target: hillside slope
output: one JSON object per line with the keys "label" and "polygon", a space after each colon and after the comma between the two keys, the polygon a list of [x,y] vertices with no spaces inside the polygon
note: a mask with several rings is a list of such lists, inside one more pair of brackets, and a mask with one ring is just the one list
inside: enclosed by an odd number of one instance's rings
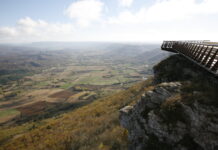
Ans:
{"label": "hillside slope", "polygon": [[102,99],[96,101],[86,106],[80,108],[76,110],[65,114],[57,118],[49,119],[39,122],[28,123],[21,126],[0,129],[1,150],[66,150],[70,149],[77,150],[88,150],[105,149],[103,150],[112,149],[114,150],[119,149],[127,149],[128,142],[127,139],[127,134],[126,130],[121,127],[119,123],[119,110],[126,105],[133,103],[137,100],[143,92],[152,88],[152,85],[150,88],[151,80],[147,80],[146,82],[142,82],[137,84],[129,89],[124,91]]}

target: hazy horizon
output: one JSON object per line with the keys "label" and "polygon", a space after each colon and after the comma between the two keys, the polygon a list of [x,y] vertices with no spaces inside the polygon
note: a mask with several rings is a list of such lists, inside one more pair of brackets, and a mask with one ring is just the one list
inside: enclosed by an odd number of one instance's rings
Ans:
{"label": "hazy horizon", "polygon": [[2,43],[0,42],[1,45],[24,45],[31,44],[46,43],[61,43],[65,44],[74,43],[97,43],[102,44],[100,43],[111,44],[160,44],[164,41],[34,41],[32,42],[2,42]]}

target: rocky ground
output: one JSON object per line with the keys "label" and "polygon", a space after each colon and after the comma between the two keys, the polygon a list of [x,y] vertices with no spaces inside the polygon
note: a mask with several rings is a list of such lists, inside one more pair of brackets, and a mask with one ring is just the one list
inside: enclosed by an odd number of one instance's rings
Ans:
{"label": "rocky ground", "polygon": [[120,110],[120,121],[122,126],[128,130],[130,144],[129,149],[132,150],[196,150],[218,150],[218,117],[217,92],[218,88],[217,79],[203,70],[194,64],[193,64],[181,56],[177,55],[174,55],[163,61],[154,67],[155,76],[154,79],[154,89],[145,93],[137,103],[133,106],[126,106]]}

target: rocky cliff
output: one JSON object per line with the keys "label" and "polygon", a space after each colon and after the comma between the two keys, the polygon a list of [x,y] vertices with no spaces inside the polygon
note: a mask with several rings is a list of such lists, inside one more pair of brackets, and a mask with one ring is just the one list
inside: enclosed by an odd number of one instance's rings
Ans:
{"label": "rocky cliff", "polygon": [[137,103],[132,106],[126,106],[120,110],[120,121],[122,126],[128,130],[130,144],[129,147],[130,150],[218,150],[218,97],[218,86],[217,79],[191,62],[179,55],[174,55],[159,63],[154,68],[155,75],[153,80],[154,82],[152,90],[145,92]]}

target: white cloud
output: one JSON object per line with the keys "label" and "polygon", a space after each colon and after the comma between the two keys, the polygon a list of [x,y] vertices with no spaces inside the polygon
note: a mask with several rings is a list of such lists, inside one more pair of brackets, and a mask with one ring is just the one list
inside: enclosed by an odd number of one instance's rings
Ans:
{"label": "white cloud", "polygon": [[197,39],[201,40],[206,39],[210,39],[212,40],[217,39],[216,37],[218,33],[217,29],[218,23],[218,10],[216,7],[218,4],[218,0],[203,0],[199,1],[195,0],[157,0],[154,4],[149,7],[147,6],[143,6],[139,9],[135,11],[127,10],[121,11],[118,15],[108,18],[106,22],[107,22],[109,27],[112,25],[113,29],[119,28],[115,34],[119,34],[121,32],[118,30],[124,30],[126,34],[123,39],[130,40],[132,37],[132,40],[138,40],[142,39],[146,41],[147,40],[160,40],[164,39],[173,40],[189,40]]}
{"label": "white cloud", "polygon": [[16,36],[17,34],[17,32],[14,28],[10,27],[0,27],[0,38],[6,36]]}
{"label": "white cloud", "polygon": [[47,40],[61,40],[62,38],[67,39],[73,32],[74,28],[72,24],[51,23],[41,20],[34,20],[28,17],[26,17],[17,21],[17,22],[16,26],[12,27],[0,27],[0,41],[8,40],[9,39],[19,41],[28,41]]}
{"label": "white cloud", "polygon": [[81,1],[74,2],[66,9],[64,13],[72,19],[76,19],[78,25],[83,26],[87,26],[91,24],[91,22],[96,21],[100,19],[102,14],[104,4],[101,1],[97,0],[79,0]]}
{"label": "white cloud", "polygon": [[180,20],[189,19],[194,17],[197,15],[204,15],[218,13],[218,9],[215,7],[218,5],[218,1],[216,0],[203,0],[202,2],[198,2],[198,4],[196,0],[163,0],[158,2],[147,10],[145,16],[146,14],[146,20],[149,21],[159,21],[157,22],[166,21]]}
{"label": "white cloud", "polygon": [[133,1],[134,0],[119,0],[119,4],[124,7],[130,7],[132,5]]}
{"label": "white cloud", "polygon": [[18,20],[17,24],[23,26],[33,27],[40,26],[42,27],[48,25],[45,21],[41,20],[37,20],[35,21],[28,17],[24,17],[26,18],[23,18],[19,20]]}
{"label": "white cloud", "polygon": [[141,9],[141,10],[135,13],[130,12],[132,11],[126,10],[124,11],[119,14],[118,16],[114,17],[109,17],[107,22],[110,24],[140,24],[146,21],[144,20],[146,19],[145,16],[144,9]]}
{"label": "white cloud", "polygon": [[216,0],[203,0],[202,2],[198,3],[194,0],[158,0],[156,3],[148,8],[143,7],[134,13],[128,10],[129,11],[126,10],[122,12],[117,16],[113,17],[110,17],[108,20],[109,23],[113,24],[134,24],[154,22],[167,22],[174,21],[191,19],[197,16],[204,15],[218,14],[218,9],[215,7],[218,5],[218,1]]}

